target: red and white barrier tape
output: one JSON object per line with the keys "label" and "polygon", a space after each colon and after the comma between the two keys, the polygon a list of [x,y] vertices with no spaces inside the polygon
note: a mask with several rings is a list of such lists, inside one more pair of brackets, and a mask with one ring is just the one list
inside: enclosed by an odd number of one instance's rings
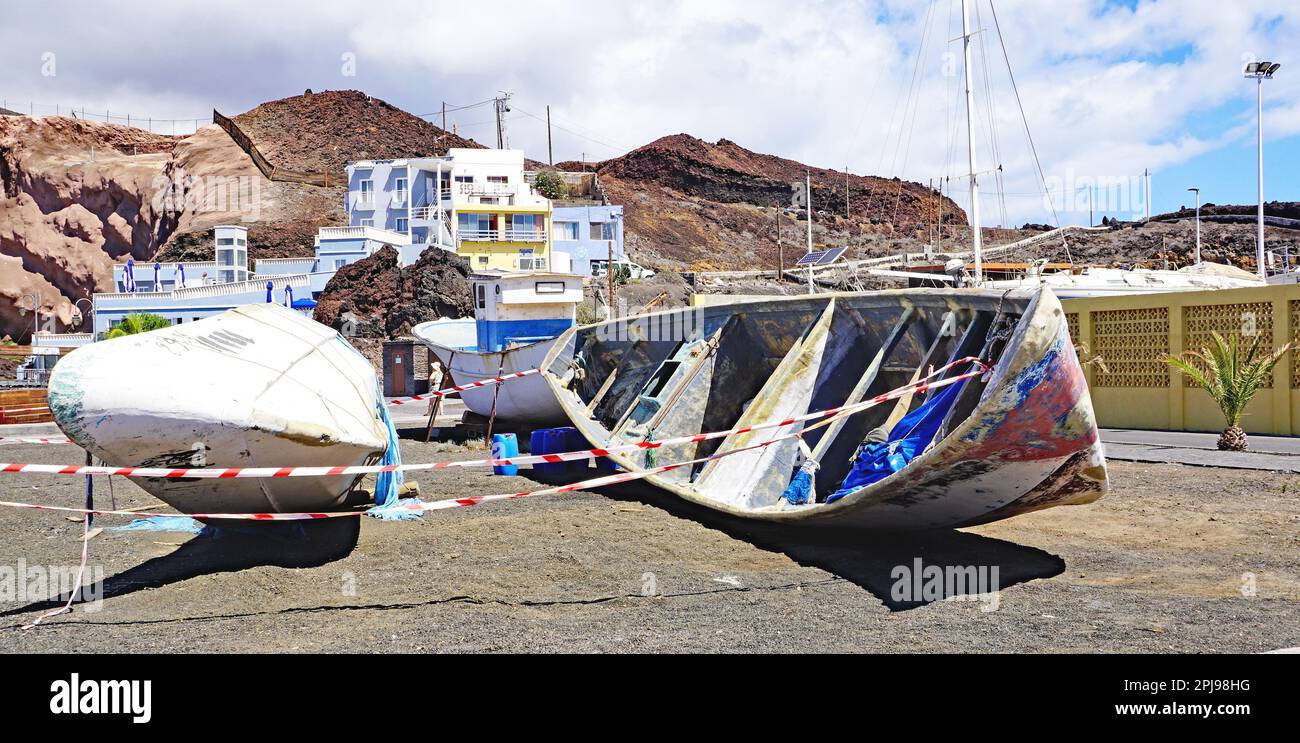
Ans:
{"label": "red and white barrier tape", "polygon": [[53,438],[43,437],[6,437],[0,436],[0,445],[13,444],[72,444],[73,442],[65,437],[57,437]]}
{"label": "red and white barrier tape", "polygon": [[395,406],[430,400],[440,397],[444,397],[469,390],[500,384],[510,380],[537,374],[542,371],[537,368],[481,380],[469,384],[447,388],[421,395],[388,401],[388,406]]}
{"label": "red and white barrier tape", "polygon": [[[586,460],[613,454],[707,441],[732,435],[789,426],[797,423],[853,414],[888,401],[916,393],[947,386],[986,373],[990,368],[977,358],[967,357],[933,370],[921,379],[859,403],[809,413],[789,418],[720,431],[695,434],[655,441],[642,441],[617,446],[560,453],[522,456],[498,459],[463,460],[447,462],[393,465],[365,465],[332,467],[306,466],[244,468],[202,468],[188,469],[42,464],[0,463],[0,473],[52,474],[57,475],[113,475],[158,478],[205,478],[210,479],[247,478],[309,477],[374,474],[400,471],[405,472],[468,467],[523,465]],[[961,364],[975,364],[976,370],[933,382],[928,381]]]}
{"label": "red and white barrier tape", "polygon": [[[761,448],[803,435],[807,431],[801,430],[750,446],[715,454],[711,456],[633,472],[621,472],[566,485],[519,493],[487,495],[427,502],[418,501],[413,503],[385,508],[383,513],[413,512],[426,512],[473,506],[496,501],[517,499],[570,492],[641,479],[649,476]],[[298,521],[365,516],[369,511],[237,514],[225,513],[149,513],[130,511],[106,510],[51,506],[5,501],[0,501],[0,507],[96,515],[122,515],[137,518],[167,518],[184,517],[209,520]]]}

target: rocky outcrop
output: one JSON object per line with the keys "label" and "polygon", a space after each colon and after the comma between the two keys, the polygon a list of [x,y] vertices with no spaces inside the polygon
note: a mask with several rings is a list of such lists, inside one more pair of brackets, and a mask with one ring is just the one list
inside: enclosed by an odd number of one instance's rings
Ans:
{"label": "rocky outcrop", "polygon": [[342,172],[348,161],[361,159],[391,159],[445,154],[448,148],[482,148],[478,143],[456,135],[386,102],[354,89],[303,94],[265,103],[233,118],[239,127],[254,140],[259,150],[277,167],[316,172]]}
{"label": "rocky outcrop", "polygon": [[446,317],[472,317],[473,311],[468,262],[463,258],[437,248],[426,250],[414,265],[404,268],[400,267],[397,252],[392,246],[385,246],[370,257],[344,267],[330,280],[318,301],[314,316],[317,322],[333,327],[349,337],[386,338],[408,335],[413,325]]}
{"label": "rocky outcrop", "polygon": [[[163,137],[138,129],[59,116],[34,118],[21,116],[0,118],[0,178],[4,189],[0,202],[0,333],[24,340],[31,325],[18,317],[17,305],[31,306],[30,292],[40,294],[43,311],[58,321],[50,330],[65,330],[73,317],[72,303],[95,292],[112,289],[112,264],[128,259],[149,260],[178,229],[205,229],[222,222],[237,221],[261,208],[262,180],[223,133],[211,126],[184,138]],[[228,198],[242,186],[243,197]]]}
{"label": "rocky outcrop", "polygon": [[776,238],[777,215],[787,208],[795,208],[795,219],[783,216],[787,254],[799,253],[808,214],[795,194],[802,191],[806,174],[811,174],[814,210],[814,240],[825,245],[860,247],[878,237],[912,238],[941,216],[945,225],[965,225],[965,214],[952,200],[939,198],[921,184],[869,176],[854,176],[752,151],[726,139],[711,143],[683,134],[664,137],[614,160],[585,165],[598,173],[601,186],[612,202],[624,204],[628,242],[636,260],[656,265],[699,270],[774,267],[780,254]]}

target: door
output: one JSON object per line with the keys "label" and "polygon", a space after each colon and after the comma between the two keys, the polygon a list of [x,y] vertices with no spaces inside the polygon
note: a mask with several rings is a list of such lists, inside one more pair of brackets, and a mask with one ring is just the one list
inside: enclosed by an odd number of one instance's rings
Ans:
{"label": "door", "polygon": [[409,363],[408,353],[404,350],[394,350],[389,356],[389,362],[385,370],[385,378],[389,381],[388,388],[391,397],[405,397],[410,395],[407,386],[407,367]]}

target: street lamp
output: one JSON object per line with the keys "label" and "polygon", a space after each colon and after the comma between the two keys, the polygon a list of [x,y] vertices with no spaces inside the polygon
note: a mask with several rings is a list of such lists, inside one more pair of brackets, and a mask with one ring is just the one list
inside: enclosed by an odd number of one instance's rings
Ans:
{"label": "street lamp", "polygon": [[80,307],[80,302],[87,302],[89,308],[89,312],[92,319],[92,333],[93,331],[94,303],[92,299],[87,297],[81,297],[74,302],[74,310],[76,310],[77,326],[79,330],[84,330],[85,313],[81,312]]}
{"label": "street lamp", "polygon": [[[32,292],[20,296],[20,299],[30,298],[32,301],[32,310],[34,314],[33,332],[30,345],[36,345],[36,334],[39,330],[40,308],[41,297],[38,293]],[[20,306],[19,311],[20,316],[25,316],[27,309]]]}
{"label": "street lamp", "polygon": [[1200,213],[1200,199],[1199,195],[1200,189],[1194,187],[1187,190],[1195,194],[1195,233],[1196,237],[1195,258],[1195,262],[1198,266],[1201,262],[1201,236]]}
{"label": "street lamp", "polygon": [[1266,279],[1264,239],[1264,188],[1263,165],[1262,104],[1262,82],[1267,79],[1272,79],[1281,64],[1270,62],[1251,62],[1246,66],[1244,76],[1248,79],[1255,79],[1257,83],[1257,136],[1258,158],[1258,200],[1257,223],[1257,266],[1260,277]]}

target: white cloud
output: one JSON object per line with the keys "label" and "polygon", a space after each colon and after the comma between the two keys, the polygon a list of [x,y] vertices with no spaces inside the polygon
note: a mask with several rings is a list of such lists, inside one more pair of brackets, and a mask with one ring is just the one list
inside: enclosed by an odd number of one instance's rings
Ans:
{"label": "white cloud", "polygon": [[[777,0],[610,2],[495,0],[491,3],[407,1],[361,4],[245,1],[218,4],[122,2],[81,24],[84,10],[67,3],[40,3],[0,27],[0,89],[16,98],[165,117],[189,116],[212,108],[234,111],[305,89],[358,87],[416,113],[482,100],[503,89],[514,91],[516,110],[507,121],[512,145],[545,157],[544,108],[553,106],[557,159],[603,159],[662,135],[684,131],[711,140],[727,137],[745,146],[817,164],[922,180],[966,170],[960,82],[958,1],[838,0],[794,4]],[[1140,2],[1135,10],[1101,1],[996,0],[1000,23],[1044,167],[1052,174],[1119,175],[1170,167],[1253,133],[1252,92],[1239,73],[1245,55],[1282,55],[1300,34],[1300,18],[1264,1],[1168,0]],[[1007,80],[987,0],[979,0],[980,39],[987,55],[1000,158],[992,158],[982,60],[977,54],[981,168],[1003,165],[1010,221],[1045,220],[1050,216],[1035,197],[1037,177]],[[1300,133],[1299,70],[1269,83],[1266,130],[1276,137]],[[492,112],[485,106],[452,117],[461,133],[491,142]],[[38,74],[42,52],[55,51],[59,65],[56,79]],[[911,107],[906,112],[918,44],[928,38]],[[340,56],[355,53],[357,76],[342,76]],[[985,208],[996,223],[999,209]]]}

